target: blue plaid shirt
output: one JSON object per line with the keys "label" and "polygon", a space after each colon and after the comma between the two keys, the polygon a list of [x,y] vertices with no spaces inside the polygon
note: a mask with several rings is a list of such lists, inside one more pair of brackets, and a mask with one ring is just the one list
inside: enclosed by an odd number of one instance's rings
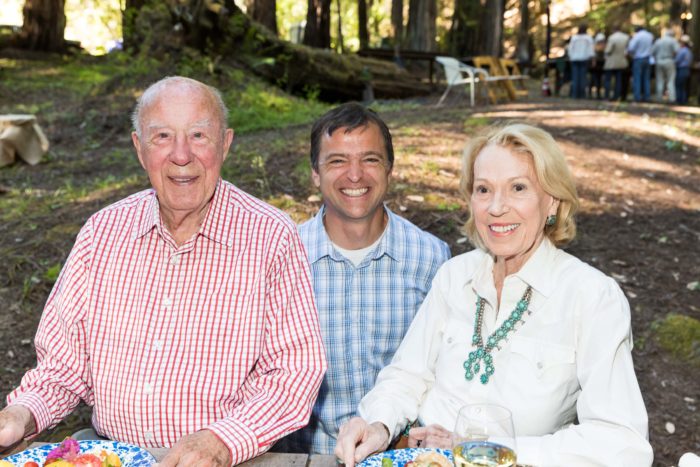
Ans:
{"label": "blue plaid shirt", "polygon": [[288,436],[275,449],[290,452],[306,452],[332,454],[340,425],[355,415],[361,399],[374,385],[378,372],[389,363],[430,287],[433,277],[440,265],[451,257],[447,244],[385,208],[388,215],[387,228],[376,248],[356,267],[333,247],[323,225],[324,208],[316,216],[298,228],[310,260],[313,284],[328,361],[328,369],[307,427]]}

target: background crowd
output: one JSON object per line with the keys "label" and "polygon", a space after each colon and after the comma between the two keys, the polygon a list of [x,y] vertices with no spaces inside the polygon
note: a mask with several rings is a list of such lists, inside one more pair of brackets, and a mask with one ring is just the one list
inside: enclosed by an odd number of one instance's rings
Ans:
{"label": "background crowd", "polygon": [[693,62],[692,42],[689,35],[685,34],[678,35],[673,29],[667,29],[657,38],[643,26],[636,26],[632,35],[625,32],[625,28],[620,25],[613,26],[610,35],[605,31],[599,31],[593,36],[589,35],[587,24],[581,24],[578,28],[578,32],[567,41],[564,56],[559,59],[559,64],[564,67],[564,82],[571,81],[569,96],[576,99],[591,98],[613,100],[626,100],[631,79],[633,99],[637,102],[651,102],[652,72],[655,85],[655,101],[688,105],[691,69]]}

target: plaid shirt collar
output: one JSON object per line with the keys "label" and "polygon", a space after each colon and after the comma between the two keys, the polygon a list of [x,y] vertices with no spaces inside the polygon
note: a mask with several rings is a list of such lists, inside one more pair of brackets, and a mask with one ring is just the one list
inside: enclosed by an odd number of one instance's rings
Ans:
{"label": "plaid shirt collar", "polygon": [[[231,247],[233,243],[231,226],[221,221],[225,217],[221,215],[222,209],[227,208],[227,192],[229,188],[221,179],[219,179],[206,215],[197,235],[201,235],[220,244]],[[151,189],[148,197],[146,197],[143,212],[136,224],[133,236],[133,239],[138,239],[146,235],[154,229],[164,238],[171,238],[171,236],[163,224],[160,212],[160,207],[155,190]]]}
{"label": "plaid shirt collar", "polygon": [[[323,218],[325,214],[325,204],[310,222],[310,226],[314,234],[313,236],[317,241],[306,245],[310,263],[314,263],[325,257],[330,257],[332,260],[340,262],[347,260],[333,245],[331,240],[328,236],[323,222]],[[366,262],[379,259],[385,254],[395,261],[399,262],[401,258],[398,248],[401,240],[398,229],[396,225],[396,215],[384,205],[384,209],[387,214],[388,218],[386,229],[379,243],[373,252],[364,260],[360,267]]]}

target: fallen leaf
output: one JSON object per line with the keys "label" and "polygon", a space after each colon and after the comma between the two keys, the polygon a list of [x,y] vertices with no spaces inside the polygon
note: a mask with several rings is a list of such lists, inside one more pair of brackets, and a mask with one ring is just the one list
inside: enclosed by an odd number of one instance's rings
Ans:
{"label": "fallen leaf", "polygon": [[692,291],[696,291],[700,290],[700,281],[692,281],[686,285],[687,289]]}

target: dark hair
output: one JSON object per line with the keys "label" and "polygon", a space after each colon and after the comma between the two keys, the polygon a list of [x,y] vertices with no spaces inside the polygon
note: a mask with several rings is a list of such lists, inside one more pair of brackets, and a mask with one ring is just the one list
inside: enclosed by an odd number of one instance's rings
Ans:
{"label": "dark hair", "polygon": [[345,128],[345,133],[349,133],[359,127],[366,127],[370,124],[375,124],[379,129],[385,144],[385,149],[389,165],[389,169],[393,167],[394,157],[393,147],[391,135],[387,126],[377,113],[370,109],[363,106],[356,102],[349,102],[340,105],[330,110],[315,121],[312,127],[310,138],[310,153],[311,165],[314,170],[318,172],[318,161],[321,143],[321,139],[324,134],[330,136],[337,130],[341,128]]}
{"label": "dark hair", "polygon": [[586,34],[587,32],[588,27],[586,23],[581,23],[578,28],[578,34]]}

